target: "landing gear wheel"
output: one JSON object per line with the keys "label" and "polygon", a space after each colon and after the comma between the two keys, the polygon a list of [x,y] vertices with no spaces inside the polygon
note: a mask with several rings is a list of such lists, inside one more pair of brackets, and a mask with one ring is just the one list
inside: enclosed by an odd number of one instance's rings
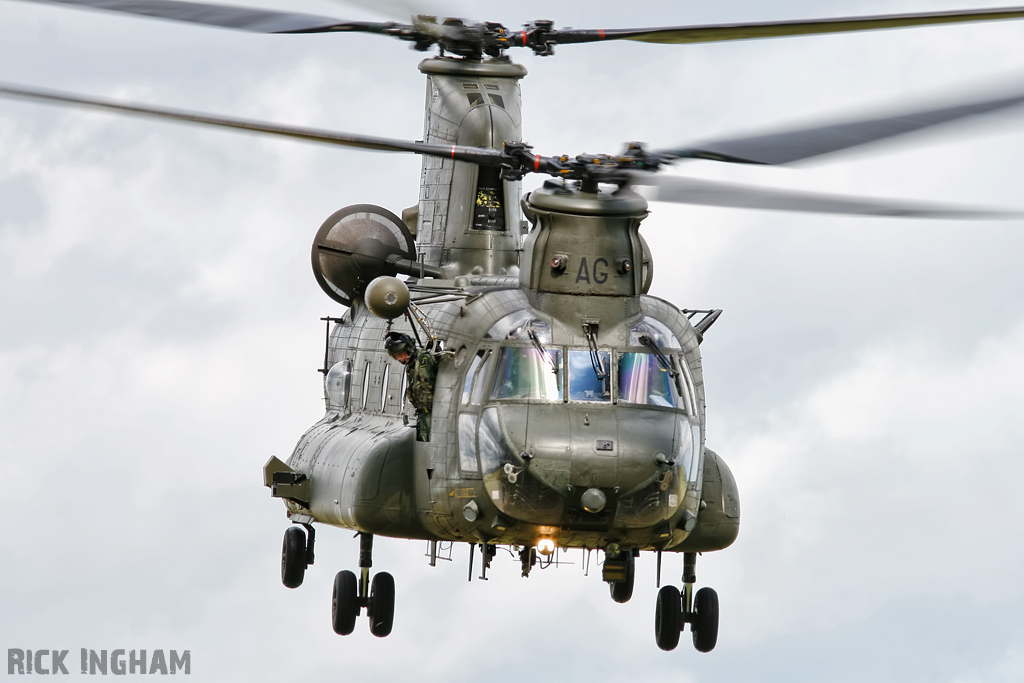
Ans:
{"label": "landing gear wheel", "polygon": [[282,581],[285,586],[293,589],[298,587],[302,584],[306,567],[306,536],[302,529],[296,526],[292,526],[287,529],[284,535],[281,564]]}
{"label": "landing gear wheel", "polygon": [[368,611],[370,619],[370,632],[377,637],[385,637],[391,633],[394,619],[395,591],[395,583],[391,574],[382,571],[374,576],[371,583],[370,602]]}
{"label": "landing gear wheel", "polygon": [[717,642],[719,622],[719,601],[717,593],[713,588],[705,587],[697,591],[694,600],[694,612],[691,630],[695,649],[701,652],[709,652],[713,650]]}
{"label": "landing gear wheel", "polygon": [[613,600],[618,603],[625,603],[630,600],[633,592],[635,575],[635,559],[631,552],[625,552],[626,565],[625,580],[610,583],[610,593]]}
{"label": "landing gear wheel", "polygon": [[353,572],[346,570],[338,573],[335,578],[332,599],[332,628],[339,635],[348,635],[353,632],[360,609],[357,592],[357,579]]}
{"label": "landing gear wheel", "polygon": [[655,634],[658,647],[663,650],[670,651],[676,648],[680,639],[682,624],[682,615],[680,591],[672,585],[666,585],[660,589],[657,598],[655,625]]}

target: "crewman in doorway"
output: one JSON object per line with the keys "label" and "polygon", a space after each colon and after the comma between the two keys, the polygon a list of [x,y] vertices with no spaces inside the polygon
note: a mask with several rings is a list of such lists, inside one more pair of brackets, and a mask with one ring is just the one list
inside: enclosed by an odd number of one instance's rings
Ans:
{"label": "crewman in doorway", "polygon": [[432,404],[437,371],[441,356],[428,349],[418,349],[413,339],[402,332],[389,332],[385,338],[385,349],[390,356],[406,366],[407,387],[406,398],[415,410],[417,418],[417,441],[427,442],[430,438]]}

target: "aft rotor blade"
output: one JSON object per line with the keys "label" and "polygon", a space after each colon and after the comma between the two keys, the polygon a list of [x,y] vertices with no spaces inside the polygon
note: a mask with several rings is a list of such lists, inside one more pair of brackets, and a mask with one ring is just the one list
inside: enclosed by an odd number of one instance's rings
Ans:
{"label": "aft rotor blade", "polygon": [[551,42],[562,44],[596,42],[608,40],[628,40],[667,44],[685,44],[836,33],[867,30],[890,29],[939,24],[1024,18],[1024,6],[977,10],[885,15],[811,20],[705,25],[657,28],[593,30],[555,30],[550,33]]}
{"label": "aft rotor blade", "polygon": [[740,163],[780,165],[808,159],[887,139],[972,116],[991,112],[1024,103],[1024,93],[1011,96],[875,118],[871,118],[755,136],[730,139],[665,150],[658,150],[654,153],[669,159],[688,158]]}
{"label": "aft rotor blade", "polygon": [[652,201],[747,209],[821,213],[829,214],[942,219],[1010,219],[1024,217],[1023,213],[888,199],[863,198],[766,188],[674,176],[655,175],[651,173],[633,173],[632,184],[654,186],[654,193],[646,193]]}
{"label": "aft rotor blade", "polygon": [[56,4],[113,11],[131,14],[262,33],[302,33],[354,31],[358,32],[383,33],[388,29],[401,28],[396,25],[367,22],[347,22],[332,18],[309,14],[289,12],[282,12],[237,6],[231,6],[174,0],[92,0],[23,0],[43,4]]}
{"label": "aft rotor blade", "polygon": [[243,119],[210,115],[174,109],[123,103],[104,99],[4,84],[0,83],[0,96],[23,98],[56,104],[90,107],[109,111],[265,134],[320,143],[392,152],[407,152],[456,160],[491,166],[500,166],[504,158],[501,152],[490,148],[425,144],[418,142],[343,133],[318,129],[276,124]]}

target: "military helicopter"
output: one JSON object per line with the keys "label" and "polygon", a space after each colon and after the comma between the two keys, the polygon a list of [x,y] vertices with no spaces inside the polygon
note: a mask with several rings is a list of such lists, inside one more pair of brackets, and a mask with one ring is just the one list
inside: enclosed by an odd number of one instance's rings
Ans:
{"label": "military helicopter", "polygon": [[[314,237],[311,265],[320,288],[349,311],[326,319],[329,327],[323,366],[326,414],[302,436],[287,463],[272,457],[264,469],[264,484],[285,504],[290,522],[282,549],[283,584],[298,588],[314,558],[315,522],[356,530],[360,538],[359,574],[342,570],[335,578],[331,620],[336,633],[349,635],[364,608],[374,636],[388,636],[394,624],[394,579],[387,571],[371,575],[373,535],[426,540],[435,559],[439,542],[466,543],[486,574],[499,546],[516,548],[524,576],[559,549],[580,548],[604,553],[602,576],[617,603],[632,596],[636,558],[642,551],[683,553],[682,589],[666,584],[658,593],[655,628],[658,647],[673,650],[688,623],[696,650],[712,651],[718,636],[718,595],[708,586],[695,591],[697,553],[726,549],[739,535],[739,487],[723,458],[707,447],[700,345],[721,310],[687,310],[648,295],[653,279],[653,255],[638,231],[649,205],[634,187],[651,186],[658,201],[854,214],[977,218],[996,214],[945,206],[778,192],[656,174],[673,163],[696,159],[747,164],[791,163],[1024,102],[1024,94],[767,135],[658,149],[631,142],[621,153],[542,157],[523,142],[519,82],[527,72],[505,55],[514,46],[550,56],[557,45],[619,39],[676,44],[1024,17],[1024,8],[760,24],[621,30],[564,30],[537,20],[516,31],[498,24],[416,17],[411,24],[343,22],[324,17],[174,1],[53,0],[70,4],[263,32],[364,32],[391,36],[441,53],[419,64],[428,84],[424,140],[394,140],[205,115],[11,86],[0,87],[3,94],[424,157],[419,204],[398,215],[380,207],[356,204],[330,215]],[[436,364],[429,411],[407,399],[409,371],[384,348],[389,333],[401,333],[414,358]],[[530,172],[553,178],[523,198],[519,182]]]}

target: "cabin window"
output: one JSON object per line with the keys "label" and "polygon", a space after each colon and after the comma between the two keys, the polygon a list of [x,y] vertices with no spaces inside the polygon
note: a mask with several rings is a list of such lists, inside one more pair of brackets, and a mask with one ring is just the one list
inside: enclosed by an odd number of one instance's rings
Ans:
{"label": "cabin window", "polygon": [[671,374],[653,353],[621,353],[618,358],[618,388],[617,395],[620,402],[643,405],[652,405],[664,407],[679,407],[681,403]]}
{"label": "cabin window", "polygon": [[364,366],[362,390],[362,398],[361,405],[362,409],[366,409],[370,380],[370,372],[371,364],[368,360]]}
{"label": "cabin window", "polygon": [[495,399],[508,399],[558,401],[563,400],[562,379],[562,350],[530,348],[505,347],[500,350],[491,395]]}
{"label": "cabin window", "polygon": [[336,406],[343,409],[347,406],[351,384],[352,370],[352,366],[351,361],[347,359],[336,363],[332,366],[325,379],[325,388],[331,403]]}
{"label": "cabin window", "polygon": [[380,409],[383,414],[386,411],[389,387],[390,371],[390,363],[385,363],[382,381],[381,384],[380,405]]}
{"label": "cabin window", "polygon": [[407,402],[407,397],[406,397],[408,385],[408,373],[403,371],[402,375],[402,379],[400,393],[400,404],[401,410],[404,410]]}
{"label": "cabin window", "polygon": [[608,351],[598,351],[595,359],[589,350],[569,350],[569,399],[575,401],[593,401],[598,402],[611,400],[610,380],[611,372]]}

